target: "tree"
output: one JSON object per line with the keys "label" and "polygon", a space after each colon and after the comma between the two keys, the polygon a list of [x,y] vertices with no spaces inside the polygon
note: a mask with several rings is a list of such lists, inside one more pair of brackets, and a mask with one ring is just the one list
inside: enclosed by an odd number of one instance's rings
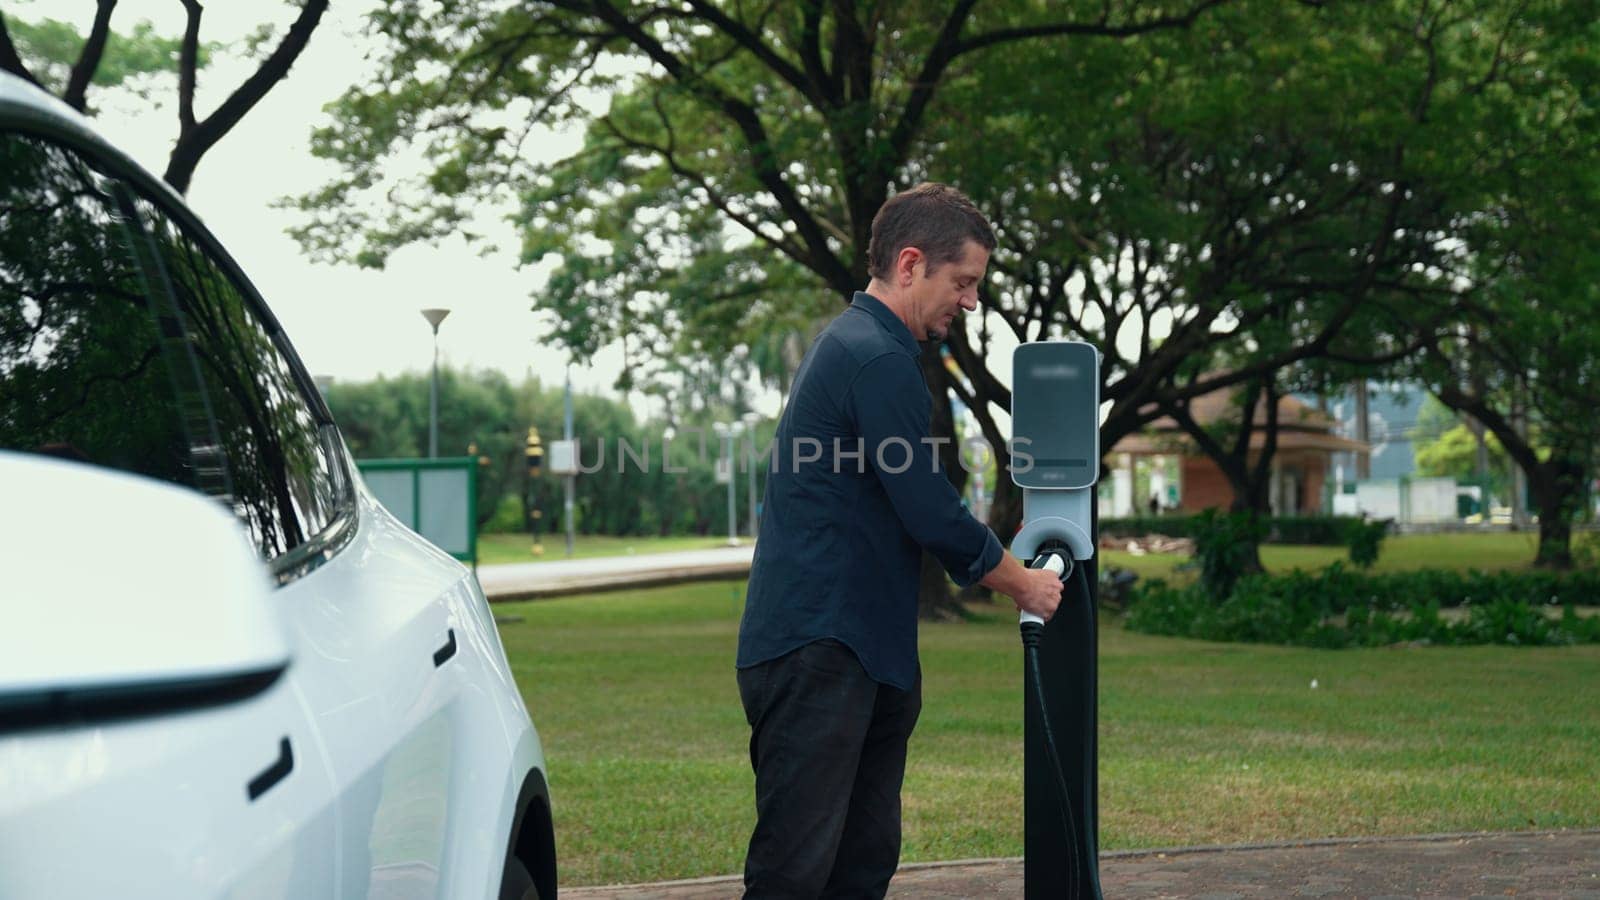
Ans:
{"label": "tree", "polygon": [[[930,168],[963,166],[967,187],[995,217],[1002,233],[993,288],[983,298],[1006,342],[1072,335],[1094,341],[1104,352],[1102,399],[1110,403],[1100,431],[1104,448],[1163,414],[1185,423],[1188,402],[1209,392],[1283,393],[1285,377],[1315,383],[1316,372],[1393,364],[1421,346],[1409,327],[1449,317],[1444,228],[1449,225],[1432,158],[1449,158],[1460,137],[1425,125],[1437,101],[1417,28],[1427,23],[1415,5],[1340,5],[1322,10],[1237,3],[1211,13],[1188,30],[1151,36],[1118,55],[1019,54],[984,60],[964,106],[987,113],[953,121]],[[1230,477],[1241,504],[1264,512],[1270,455],[1248,459],[1250,433],[1266,429],[1269,444],[1275,424],[1258,413],[1215,435],[1188,421],[1188,431]],[[984,364],[996,337],[981,330],[951,336],[955,355],[979,391],[967,398],[999,454],[1005,451],[988,405],[1009,406],[1009,393]],[[1029,84],[1029,71],[1061,74],[1002,103],[983,102],[1009,84]],[[1016,492],[1002,479],[995,511],[1017,515]],[[1114,109],[1115,115],[1064,117],[1062,109]],[[1310,33],[1318,34],[1314,57],[1301,46]]]}
{"label": "tree", "polygon": [[[892,189],[915,183],[925,132],[946,86],[977,59],[1053,41],[1123,39],[1190,24],[1223,0],[1162,4],[1123,2],[1026,3],[771,3],[750,7],[704,0],[665,6],[620,6],[606,0],[552,0],[508,8],[465,2],[438,11],[417,2],[398,3],[373,15],[374,30],[390,40],[376,78],[343,97],[332,125],[317,132],[315,150],[345,166],[341,179],[299,202],[314,218],[299,234],[309,251],[375,266],[402,243],[441,238],[471,221],[476,204],[520,192],[527,260],[558,253],[564,266],[538,304],[559,314],[558,337],[580,353],[614,340],[665,355],[687,351],[723,359],[744,333],[780,327],[801,331],[864,284],[870,220]],[[531,164],[521,151],[533,124],[580,121],[589,125],[584,151],[553,165]],[[433,166],[416,182],[395,184],[379,176],[384,159],[415,146]],[[358,208],[356,200],[379,187],[406,202],[378,214]],[[591,116],[578,100],[583,90],[616,89],[608,111]],[[619,56],[642,74],[609,74]],[[940,379],[937,354],[929,354],[924,371]],[[924,594],[936,605],[944,593],[942,582]]]}
{"label": "tree", "polygon": [[197,74],[211,48],[199,40],[203,7],[200,0],[181,0],[188,16],[183,36],[175,40],[155,35],[147,22],[138,24],[127,34],[114,32],[110,25],[118,0],[99,0],[86,37],[80,37],[72,25],[49,19],[36,23],[9,23],[0,14],[0,68],[56,94],[78,112],[91,113],[87,92],[91,85],[106,87],[123,85],[136,75],[171,71],[177,74],[178,133],[163,177],[178,193],[186,193],[198,162],[284,77],[304,49],[328,6],[328,0],[305,0],[296,19],[255,70],[211,114],[199,119],[194,105]]}
{"label": "tree", "polygon": [[1600,329],[1592,312],[1600,305],[1600,258],[1586,212],[1600,201],[1600,146],[1594,138],[1599,124],[1592,87],[1600,73],[1592,54],[1593,4],[1527,3],[1517,7],[1494,51],[1492,71],[1502,73],[1471,99],[1481,114],[1471,120],[1475,150],[1465,161],[1479,193],[1455,210],[1462,242],[1458,254],[1465,262],[1456,300],[1467,314],[1456,327],[1432,334],[1413,371],[1444,404],[1483,423],[1525,475],[1539,514],[1538,565],[1556,568],[1571,567],[1571,525],[1595,466],[1600,426],[1592,411],[1600,404]]}
{"label": "tree", "polygon": [[[1335,376],[1395,370],[1443,335],[1498,313],[1459,305],[1462,282],[1496,279],[1474,260],[1486,220],[1507,203],[1505,162],[1483,156],[1485,134],[1504,141],[1516,160],[1557,133],[1550,116],[1530,116],[1502,98],[1526,94],[1527,82],[1576,86],[1576,72],[1546,77],[1542,53],[1582,41],[1583,28],[1550,3],[1376,4],[1284,13],[1235,4],[1206,17],[1188,31],[1151,37],[1123,59],[1104,57],[1092,68],[1074,68],[1071,60],[1010,57],[987,61],[997,84],[1025,82],[1028,69],[1073,73],[1062,81],[1083,91],[1067,103],[1060,88],[1022,93],[1037,103],[969,104],[992,114],[955,127],[1012,149],[985,157],[952,132],[948,159],[977,159],[979,183],[968,187],[1003,225],[999,288],[986,296],[1018,341],[1061,332],[1093,335],[1105,352],[1103,447],[1162,412],[1174,416],[1229,477],[1240,505],[1262,512],[1275,422],[1264,415],[1264,453],[1249,459],[1250,416],[1210,433],[1183,414],[1188,400],[1219,387],[1241,386],[1247,395],[1272,395],[1286,377],[1313,388]],[[970,375],[986,356],[986,335],[956,334],[950,342]],[[1097,103],[1122,115],[1064,122],[1059,110]],[[1314,61],[1294,49],[1312,31],[1319,32]],[[1548,327],[1561,320],[1546,308],[1526,315]]]}
{"label": "tree", "polygon": [[1493,432],[1483,434],[1485,469],[1479,470],[1479,439],[1471,427],[1462,421],[1460,416],[1429,395],[1424,401],[1418,413],[1417,433],[1412,437],[1418,474],[1426,476],[1452,477],[1459,482],[1476,483],[1483,487],[1485,505],[1492,497],[1509,498],[1511,460]]}
{"label": "tree", "polygon": [[[574,432],[581,443],[580,462],[587,471],[577,477],[575,528],[585,534],[650,535],[727,533],[725,489],[714,481],[715,442],[708,437],[703,459],[698,435],[709,435],[713,419],[728,418],[728,410],[709,407],[682,410],[676,422],[638,422],[627,404],[610,398],[580,394],[574,397]],[[563,404],[561,393],[532,379],[513,386],[501,373],[465,371],[444,367],[440,373],[440,444],[443,455],[463,456],[473,447],[483,460],[478,471],[478,525],[485,525],[508,497],[523,505],[521,521],[527,524],[529,491],[539,493],[546,532],[560,529],[562,479],[546,471],[536,483],[527,480],[524,452],[528,427],[537,427],[546,446],[562,434]],[[330,385],[326,401],[356,458],[417,457],[427,445],[429,376],[409,373],[395,377]],[[670,465],[663,455],[668,428],[676,428]],[[759,448],[771,442],[772,423],[766,423],[756,441]]]}

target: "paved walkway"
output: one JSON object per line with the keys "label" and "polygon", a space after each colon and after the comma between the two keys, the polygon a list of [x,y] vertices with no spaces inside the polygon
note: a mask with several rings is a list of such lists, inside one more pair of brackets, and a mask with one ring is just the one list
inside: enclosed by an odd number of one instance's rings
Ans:
{"label": "paved walkway", "polygon": [[753,545],[746,546],[635,555],[480,566],[477,571],[479,583],[490,601],[535,599],[598,590],[644,587],[690,581],[745,577],[750,570],[754,549]]}
{"label": "paved walkway", "polygon": [[[1453,835],[1373,839],[1345,839],[1305,843],[1102,853],[1100,875],[1103,896],[1112,900],[1235,900],[1294,897],[1455,900],[1504,897],[1600,900],[1600,830]],[[1022,862],[1018,859],[906,865],[894,878],[888,897],[919,900],[1023,896]],[[561,897],[588,900],[726,900],[740,896],[739,879],[727,877],[657,884],[563,889]]]}

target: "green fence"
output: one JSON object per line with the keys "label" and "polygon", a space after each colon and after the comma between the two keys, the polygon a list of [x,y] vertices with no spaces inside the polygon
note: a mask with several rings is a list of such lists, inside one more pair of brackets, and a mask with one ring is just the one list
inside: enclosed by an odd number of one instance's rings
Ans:
{"label": "green fence", "polygon": [[369,489],[393,515],[426,539],[459,560],[477,565],[477,461],[473,456],[429,459],[377,459],[357,460],[356,465]]}

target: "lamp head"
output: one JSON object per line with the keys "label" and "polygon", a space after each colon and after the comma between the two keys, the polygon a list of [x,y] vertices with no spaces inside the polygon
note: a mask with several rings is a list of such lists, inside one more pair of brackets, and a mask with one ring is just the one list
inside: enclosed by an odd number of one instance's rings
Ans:
{"label": "lamp head", "polygon": [[421,313],[431,326],[434,334],[437,335],[439,326],[451,311],[445,308],[429,308],[427,309],[422,309]]}

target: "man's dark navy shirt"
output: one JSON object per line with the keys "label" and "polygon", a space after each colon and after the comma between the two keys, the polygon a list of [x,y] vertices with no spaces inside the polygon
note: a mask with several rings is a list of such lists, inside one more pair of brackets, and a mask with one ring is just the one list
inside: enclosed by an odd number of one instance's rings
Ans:
{"label": "man's dark navy shirt", "polygon": [[931,401],[919,364],[920,349],[907,326],[876,297],[857,291],[850,307],[824,329],[801,362],[775,436],[759,533],[739,635],[737,666],[741,669],[769,661],[816,640],[832,637],[850,647],[874,681],[909,691],[917,676],[917,619],[921,549],[930,551],[962,587],[980,580],[1002,561],[1003,550],[993,532],[969,514],[941,468],[929,436]]}

